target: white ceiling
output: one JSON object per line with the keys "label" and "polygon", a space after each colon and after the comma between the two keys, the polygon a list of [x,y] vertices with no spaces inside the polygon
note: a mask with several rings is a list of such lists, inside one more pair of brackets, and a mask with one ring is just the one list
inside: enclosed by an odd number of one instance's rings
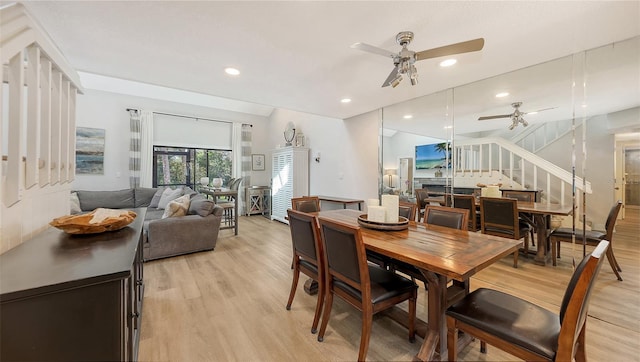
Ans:
{"label": "white ceiling", "polygon": [[[186,2],[87,1],[81,2],[31,1],[23,4],[43,26],[74,68],[79,71],[168,87],[252,103],[338,118],[346,118],[417,97],[633,37],[640,34],[640,1],[355,1],[214,1]],[[395,34],[405,30],[414,31],[415,37],[409,48],[417,51],[480,37],[486,39],[483,51],[458,56],[458,63],[450,68],[439,68],[439,59],[418,61],[419,84],[412,87],[407,79],[395,88],[380,88],[393,66],[391,59],[351,49],[350,44],[362,42],[394,51],[401,49],[395,42]],[[250,113],[255,107],[243,108],[241,101],[219,106]],[[237,67],[243,74],[233,79],[222,71],[229,66]],[[339,102],[344,96],[353,99],[348,105]],[[499,113],[508,113],[509,109],[502,108]]]}

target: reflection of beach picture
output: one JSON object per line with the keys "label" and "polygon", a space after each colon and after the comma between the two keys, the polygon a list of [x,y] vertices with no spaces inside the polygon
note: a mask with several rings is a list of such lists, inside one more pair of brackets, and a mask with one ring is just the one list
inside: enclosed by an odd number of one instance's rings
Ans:
{"label": "reflection of beach picture", "polygon": [[416,169],[418,170],[425,169],[423,170],[429,169],[446,168],[447,151],[448,151],[447,143],[437,143],[439,144],[419,145],[415,147],[415,151]]}
{"label": "reflection of beach picture", "polygon": [[103,174],[105,135],[105,130],[92,128],[76,127],[76,174]]}

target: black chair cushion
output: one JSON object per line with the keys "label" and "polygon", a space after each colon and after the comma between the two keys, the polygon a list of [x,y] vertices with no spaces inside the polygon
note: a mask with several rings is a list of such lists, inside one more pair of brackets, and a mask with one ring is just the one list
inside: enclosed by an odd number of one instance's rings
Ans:
{"label": "black chair cushion", "polygon": [[516,345],[546,357],[552,361],[555,357],[558,338],[561,326],[558,315],[522,299],[494,290],[481,288],[471,293],[459,302],[453,305],[446,311],[446,315],[450,316],[466,324],[476,327],[512,344]]}
{"label": "black chair cushion", "polygon": [[[571,239],[573,233],[571,228],[559,228],[555,230],[549,235],[551,236],[563,239]],[[586,237],[587,241],[596,243],[602,240],[606,237],[606,233],[599,231],[586,231]],[[576,230],[576,242],[581,241],[582,239],[582,231]]]}
{"label": "black chair cushion", "polygon": [[[369,271],[371,283],[371,298],[374,305],[377,303],[407,292],[409,292],[413,289],[417,288],[417,285],[412,281],[404,277],[374,265],[369,265]],[[362,296],[360,291],[338,280],[334,280],[334,287],[339,288],[359,300],[361,300]]]}
{"label": "black chair cushion", "polygon": [[315,275],[318,275],[318,270],[317,266],[306,260],[302,259],[301,258],[299,262],[301,268],[305,268],[315,273]]}

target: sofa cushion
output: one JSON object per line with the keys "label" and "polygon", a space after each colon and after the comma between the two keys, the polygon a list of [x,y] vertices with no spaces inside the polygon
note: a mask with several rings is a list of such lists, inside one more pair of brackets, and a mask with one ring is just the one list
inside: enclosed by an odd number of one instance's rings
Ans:
{"label": "sofa cushion", "polygon": [[185,216],[189,208],[190,200],[190,195],[185,195],[169,202],[166,207],[162,217],[163,219],[170,217]]}
{"label": "sofa cushion", "polygon": [[80,205],[80,203],[77,192],[71,192],[70,195],[70,214],[78,214],[82,212]]}
{"label": "sofa cushion", "polygon": [[192,197],[198,193],[189,187],[187,186],[185,186],[182,188],[183,192],[182,195],[188,195]]}
{"label": "sofa cushion", "polygon": [[135,208],[142,207],[148,207],[150,204],[157,190],[158,189],[152,188],[134,188]]}
{"label": "sofa cushion", "polygon": [[189,215],[193,215],[195,214],[199,215],[203,217],[210,215],[215,207],[215,203],[211,200],[207,199],[204,195],[199,194],[192,197],[189,207],[188,212]]}
{"label": "sofa cushion", "polygon": [[172,201],[182,196],[182,189],[176,189],[166,188],[163,192],[160,198],[157,208],[161,209],[165,209],[170,201]]}
{"label": "sofa cushion", "polygon": [[135,204],[134,199],[134,189],[124,189],[126,190],[108,191],[77,191],[78,197],[79,198],[82,211],[91,211],[97,208],[110,208],[114,209],[129,208],[134,208]]}
{"label": "sofa cushion", "polygon": [[165,189],[164,187],[158,187],[156,191],[153,196],[152,200],[150,202],[149,207],[154,208],[158,208],[158,205],[161,197]]}

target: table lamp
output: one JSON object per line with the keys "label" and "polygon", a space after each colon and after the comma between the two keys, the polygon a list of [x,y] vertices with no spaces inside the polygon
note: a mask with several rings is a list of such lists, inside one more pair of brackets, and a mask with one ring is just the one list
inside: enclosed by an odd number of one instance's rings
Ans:
{"label": "table lamp", "polygon": [[396,169],[385,169],[385,175],[388,175],[389,177],[389,187],[392,188],[392,181],[393,175],[396,175]]}

